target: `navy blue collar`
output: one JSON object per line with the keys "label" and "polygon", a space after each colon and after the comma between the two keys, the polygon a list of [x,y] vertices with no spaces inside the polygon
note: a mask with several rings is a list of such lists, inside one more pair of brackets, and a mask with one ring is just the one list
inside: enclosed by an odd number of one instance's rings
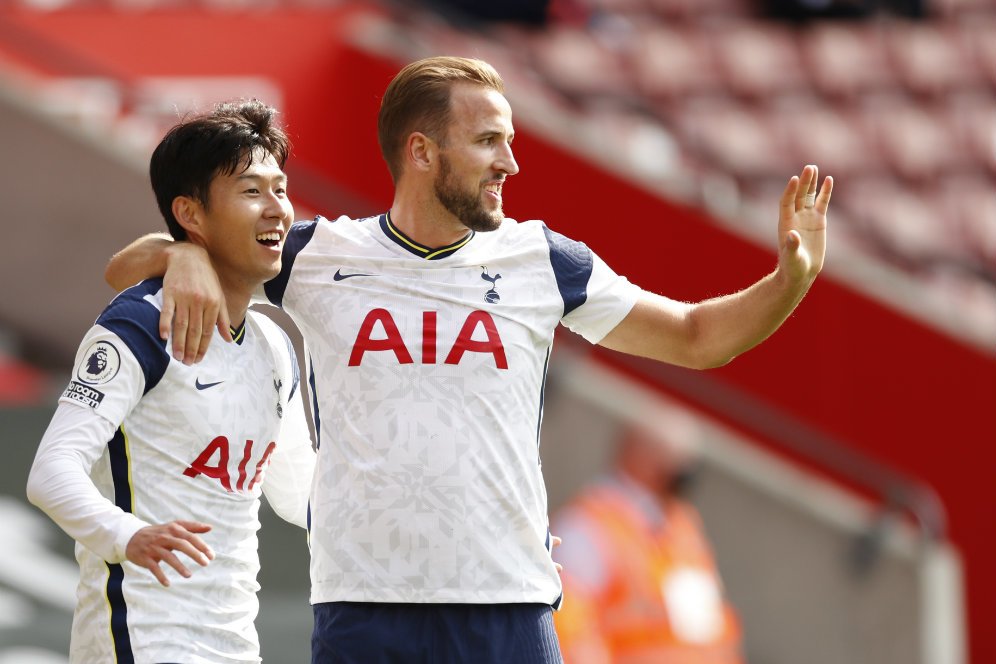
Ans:
{"label": "navy blue collar", "polygon": [[443,247],[434,248],[423,245],[410,238],[394,226],[390,218],[390,211],[380,216],[380,225],[385,235],[394,242],[411,253],[427,260],[437,260],[451,255],[467,244],[475,236],[475,231],[469,231],[467,235],[457,242]]}

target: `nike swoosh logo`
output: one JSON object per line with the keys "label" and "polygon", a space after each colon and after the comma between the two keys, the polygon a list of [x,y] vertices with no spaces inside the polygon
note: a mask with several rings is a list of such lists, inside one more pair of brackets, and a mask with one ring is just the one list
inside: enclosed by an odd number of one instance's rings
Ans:
{"label": "nike swoosh logo", "polygon": [[342,274],[341,270],[337,270],[333,277],[334,281],[339,281],[350,278],[355,277],[368,277],[375,276],[377,275],[362,273]]}
{"label": "nike swoosh logo", "polygon": [[197,378],[195,381],[195,385],[196,389],[201,390],[207,389],[223,383],[225,381],[219,381],[211,383],[202,384]]}

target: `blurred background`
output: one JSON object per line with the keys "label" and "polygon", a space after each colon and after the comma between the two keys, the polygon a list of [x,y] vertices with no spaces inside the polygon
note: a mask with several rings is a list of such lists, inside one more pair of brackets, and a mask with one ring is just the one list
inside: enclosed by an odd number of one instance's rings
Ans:
{"label": "blurred background", "polygon": [[[930,664],[996,661],[995,481],[996,399],[996,1],[987,0],[605,0],[377,2],[321,0],[0,0],[0,197],[5,231],[13,238],[0,263],[0,439],[9,458],[0,467],[0,664],[65,663],[76,573],[70,540],[23,499],[27,470],[68,373],[78,341],[113,294],[101,276],[108,256],[140,234],[163,229],[145,173],[153,145],[182,114],[228,98],[257,97],[280,108],[296,147],[287,171],[298,217],[379,214],[391,203],[391,184],[376,145],[376,111],[383,88],[403,63],[431,54],[483,57],[501,71],[513,109],[520,173],[506,186],[506,214],[517,219],[543,218],[551,228],[585,242],[619,272],[646,288],[691,302],[744,287],[775,266],[777,199],[788,177],[810,162],[836,178],[826,270],[796,314],[767,342],[724,368],[696,373],[653,364],[587,346],[565,331],[558,339],[547,386],[542,453],[552,512],[606,465],[614,440],[632,424],[667,427],[653,414],[679,408],[702,429],[703,472],[694,492],[730,600],[740,614],[747,660],[756,664]],[[308,662],[307,548],[303,534],[266,513],[261,538],[263,566],[259,627],[265,662]]]}

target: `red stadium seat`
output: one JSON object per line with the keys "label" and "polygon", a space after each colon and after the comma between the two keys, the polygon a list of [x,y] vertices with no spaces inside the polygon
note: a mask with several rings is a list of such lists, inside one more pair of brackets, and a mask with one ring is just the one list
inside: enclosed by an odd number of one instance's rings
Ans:
{"label": "red stadium seat", "polygon": [[728,100],[702,99],[675,106],[672,113],[677,126],[688,146],[700,154],[712,160],[714,164],[741,178],[783,175],[794,171],[796,167],[784,141],[767,114],[733,103]]}
{"label": "red stadium seat", "polygon": [[822,22],[815,24],[799,39],[812,80],[821,93],[829,96],[851,98],[868,91],[893,89],[899,84],[893,71],[885,45],[882,27],[877,23],[863,23],[859,24]]}
{"label": "red stadium seat", "polygon": [[954,216],[942,206],[943,201],[931,190],[918,191],[890,177],[868,177],[850,181],[847,187],[835,192],[835,200],[864,230],[878,246],[883,258],[912,270],[916,270],[941,257],[955,259],[963,254],[959,244]]}
{"label": "red stadium seat", "polygon": [[794,30],[784,25],[744,21],[732,23],[711,29],[708,33],[728,88],[741,96],[758,99],[767,98],[777,94],[810,89],[810,84],[803,69]]}
{"label": "red stadium seat", "polygon": [[944,179],[940,185],[940,193],[945,209],[951,210],[955,223],[954,228],[965,255],[990,271],[996,280],[996,183],[992,178],[977,174],[965,174]]}
{"label": "red stadium seat", "polygon": [[550,84],[567,95],[575,97],[602,96],[626,96],[632,94],[633,87],[629,73],[619,55],[604,45],[589,32],[565,26],[553,26],[533,40],[532,45],[536,66]]}
{"label": "red stadium seat", "polygon": [[919,95],[940,96],[954,91],[980,86],[985,78],[972,56],[970,48],[961,38],[961,34],[953,25],[932,23],[893,22],[886,25],[886,41],[897,72],[908,90]]}
{"label": "red stadium seat", "polygon": [[782,132],[793,159],[796,164],[814,163],[819,165],[824,173],[840,178],[879,172],[884,166],[883,159],[876,142],[872,140],[849,106],[838,107],[814,96],[783,99],[772,107],[774,124]]}
{"label": "red stadium seat", "polygon": [[976,162],[975,170],[987,170],[992,175],[996,175],[996,95],[988,91],[983,91],[953,96],[947,101],[943,111],[950,128],[957,137],[959,146],[965,150],[965,154]]}
{"label": "red stadium seat", "polygon": [[670,98],[714,92],[722,88],[722,82],[708,44],[697,28],[680,28],[654,23],[639,29],[633,45],[630,64],[638,90],[643,94],[653,99]]}
{"label": "red stadium seat", "polygon": [[860,114],[870,136],[875,136],[888,164],[892,171],[911,182],[920,184],[945,172],[967,167],[972,161],[964,150],[953,149],[957,144],[957,137],[942,115],[933,111],[931,106],[920,105],[907,98],[899,96],[887,96],[868,99],[863,102]]}
{"label": "red stadium seat", "polygon": [[976,64],[987,78],[990,89],[996,89],[996,10],[960,22],[957,29],[959,41],[971,49]]}

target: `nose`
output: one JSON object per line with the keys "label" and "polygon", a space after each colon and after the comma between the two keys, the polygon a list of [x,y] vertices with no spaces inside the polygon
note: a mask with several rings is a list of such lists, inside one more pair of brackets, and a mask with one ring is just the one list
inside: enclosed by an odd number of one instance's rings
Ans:
{"label": "nose", "polygon": [[509,175],[516,175],[519,171],[519,167],[514,157],[511,145],[505,142],[496,162],[496,169]]}
{"label": "nose", "polygon": [[276,219],[288,223],[293,220],[294,213],[292,205],[286,194],[280,194],[274,190],[270,190],[266,198],[266,205],[264,209],[264,217],[271,219]]}

